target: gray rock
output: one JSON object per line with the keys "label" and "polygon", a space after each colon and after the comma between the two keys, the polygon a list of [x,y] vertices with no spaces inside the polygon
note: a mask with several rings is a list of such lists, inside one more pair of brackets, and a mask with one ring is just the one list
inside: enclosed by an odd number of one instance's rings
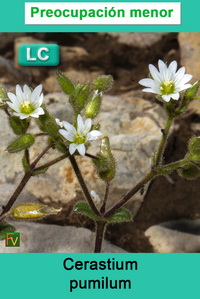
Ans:
{"label": "gray rock", "polygon": [[170,221],[166,222],[155,225],[147,229],[144,235],[149,238],[149,240],[153,247],[155,252],[164,253],[200,253],[200,219],[194,220],[180,219],[182,220],[178,220]]}
{"label": "gray rock", "polygon": [[[21,243],[19,247],[5,247],[5,240],[0,241],[0,253],[84,253],[93,252],[94,248],[94,240],[95,234],[88,230],[84,228],[68,227],[64,227],[55,225],[51,225],[35,223],[22,223],[14,221],[10,223],[16,227],[16,231],[20,232]],[[103,248],[102,252],[121,253],[127,252],[118,247],[111,244],[107,241],[103,241]]]}

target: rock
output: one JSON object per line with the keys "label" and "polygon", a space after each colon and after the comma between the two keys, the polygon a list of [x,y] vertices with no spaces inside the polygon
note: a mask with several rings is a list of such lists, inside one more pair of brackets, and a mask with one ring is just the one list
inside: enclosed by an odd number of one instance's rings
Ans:
{"label": "rock", "polygon": [[15,38],[26,35],[26,33],[14,33],[10,32],[8,33],[4,32],[0,32],[0,42],[1,40],[0,46],[0,50],[5,50],[8,46],[12,44],[14,39]]}
{"label": "rock", "polygon": [[[122,96],[105,96],[101,112],[96,121],[101,123],[101,131],[109,135],[113,152],[117,162],[117,174],[111,185],[111,192],[109,198],[109,204],[110,206],[139,181],[145,174],[149,170],[152,156],[158,145],[161,135],[160,131],[164,125],[166,116],[162,107],[157,104],[153,104],[140,98],[134,97],[134,93],[129,93]],[[73,170],[68,160],[64,160],[49,168],[46,174],[38,176],[32,177],[25,188],[37,198],[45,202],[61,202],[66,203],[76,198],[80,192],[80,188],[77,180],[74,175]],[[22,153],[11,155],[5,152],[6,146],[14,136],[3,119],[3,112],[0,112],[0,117],[2,124],[0,131],[2,137],[0,140],[0,166],[3,170],[0,175],[0,183],[6,183],[11,182],[17,186],[23,174],[21,163]],[[62,93],[54,93],[46,96],[44,101],[49,109],[55,117],[65,120],[71,121],[73,113],[71,108],[67,100],[67,96]],[[89,190],[95,190],[103,198],[105,188],[104,183],[99,180],[95,170],[89,158],[81,157],[76,157],[88,186]],[[37,141],[31,148],[31,161],[46,147],[45,138],[39,137]],[[50,150],[41,161],[41,163],[51,160],[60,155],[54,150]],[[132,209],[135,211],[143,197],[138,191],[134,198]],[[100,140],[93,142],[88,152],[95,155],[98,151]],[[34,132],[38,132],[38,129],[33,125]],[[83,195],[79,196],[80,200],[85,197]]]}
{"label": "rock", "polygon": [[153,247],[155,252],[164,253],[200,253],[200,219],[194,220],[181,219],[179,220],[169,221],[152,226],[146,230],[145,235],[149,240]]}
{"label": "rock", "polygon": [[111,32],[107,33],[99,33],[99,35],[105,35],[108,39],[109,37],[113,38],[117,38],[119,43],[127,45],[141,48],[150,47],[154,44],[158,42],[169,33],[164,32],[166,33],[156,32],[152,33],[148,32],[149,33],[143,32],[125,32],[127,33],[121,32]]}
{"label": "rock", "polygon": [[[25,69],[16,69],[13,65],[11,61],[1,56],[0,57],[0,74],[1,80],[0,78],[0,83],[4,85],[5,84],[12,82],[12,84],[19,84],[25,81],[26,81],[28,85],[31,81],[31,75],[29,71]],[[6,77],[4,77],[5,75],[6,72]]]}
{"label": "rock", "polygon": [[[69,227],[64,227],[55,225],[39,224],[40,223],[19,222],[13,221],[8,223],[10,223],[16,227],[16,231],[20,232],[20,247],[5,247],[5,240],[0,241],[0,253],[88,253],[93,252],[94,248],[94,242],[95,234],[87,229],[83,228],[79,228],[71,226]],[[116,246],[111,244],[107,241],[103,241],[103,248],[102,252],[117,253],[125,253],[126,251]]]}
{"label": "rock", "polygon": [[[178,36],[179,43],[180,47],[181,59],[181,65],[185,66],[186,68],[187,73],[194,75],[192,81],[194,82],[198,80],[200,80],[200,60],[199,56],[200,50],[200,33],[198,32],[180,32]],[[189,107],[190,108],[196,111],[194,112],[200,113],[200,100],[196,100],[191,103]]]}

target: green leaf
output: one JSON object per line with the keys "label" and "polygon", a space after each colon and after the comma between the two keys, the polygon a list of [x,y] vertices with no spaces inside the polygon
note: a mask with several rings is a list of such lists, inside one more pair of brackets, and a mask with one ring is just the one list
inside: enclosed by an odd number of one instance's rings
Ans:
{"label": "green leaf", "polygon": [[123,208],[122,208],[118,210],[114,215],[109,218],[106,219],[107,222],[111,223],[126,222],[132,221],[132,217],[131,213],[127,210]]}
{"label": "green leaf", "polygon": [[0,225],[0,240],[4,240],[6,237],[6,233],[10,232],[14,232],[16,230],[15,227],[6,222],[2,222]]}
{"label": "green leaf", "polygon": [[19,117],[15,116],[10,116],[9,118],[9,122],[10,126],[15,134],[17,135],[21,135],[25,134],[28,128],[30,123],[27,119],[21,120]]}
{"label": "green leaf", "polygon": [[88,217],[93,220],[98,221],[100,219],[92,210],[88,204],[89,203],[83,202],[85,201],[81,201],[77,203],[76,203],[73,209],[74,211],[84,215]]}
{"label": "green leaf", "polygon": [[35,137],[33,135],[29,134],[24,134],[26,135],[21,136],[15,140],[7,147],[7,151],[10,153],[15,153],[28,148],[35,142]]}

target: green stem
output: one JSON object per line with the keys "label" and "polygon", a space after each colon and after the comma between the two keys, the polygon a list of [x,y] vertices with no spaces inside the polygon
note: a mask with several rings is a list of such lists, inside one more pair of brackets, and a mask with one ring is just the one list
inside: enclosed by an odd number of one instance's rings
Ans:
{"label": "green stem", "polygon": [[108,198],[110,186],[110,181],[107,181],[106,184],[106,189],[104,197],[104,200],[102,205],[100,209],[100,213],[103,214],[105,213],[107,200]]}
{"label": "green stem", "polygon": [[[31,178],[36,165],[39,161],[46,153],[52,146],[48,145],[42,152],[34,161],[30,166],[31,167],[31,171],[26,172],[23,177],[20,183],[11,197],[4,208],[3,209],[2,213],[0,215],[0,222],[3,220],[4,216],[11,208],[19,196],[29,180]],[[26,151],[26,155],[30,156],[29,155],[28,151]]]}
{"label": "green stem", "polygon": [[160,143],[158,150],[156,154],[155,162],[154,166],[157,166],[162,164],[163,160],[163,155],[166,145],[167,140],[169,135],[170,128],[173,122],[173,118],[172,116],[168,116],[168,117],[165,128],[163,132],[163,135],[161,140]]}
{"label": "green stem", "polygon": [[96,207],[93,201],[89,191],[84,180],[80,170],[76,161],[75,157],[71,155],[69,158],[70,161],[76,175],[83,192],[91,208],[95,214],[99,216],[99,212]]}
{"label": "green stem", "polygon": [[105,213],[104,217],[107,218],[111,217],[119,209],[125,204],[126,204],[128,200],[140,190],[145,185],[150,181],[157,176],[156,172],[153,170],[151,170],[140,182],[124,195],[118,202]]}
{"label": "green stem", "polygon": [[51,161],[48,162],[39,167],[35,168],[35,171],[39,171],[49,167],[61,161],[69,156],[69,154],[64,154],[60,156]]}
{"label": "green stem", "polygon": [[101,221],[97,221],[99,222],[96,222],[96,233],[95,246],[94,253],[100,253],[102,248],[102,244],[104,235],[105,228],[106,226],[106,222]]}

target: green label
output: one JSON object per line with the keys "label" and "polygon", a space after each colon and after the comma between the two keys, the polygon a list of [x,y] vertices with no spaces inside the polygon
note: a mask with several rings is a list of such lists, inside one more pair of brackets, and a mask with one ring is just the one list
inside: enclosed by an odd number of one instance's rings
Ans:
{"label": "green label", "polygon": [[7,247],[20,247],[20,233],[18,232],[9,232],[6,234],[5,245]]}
{"label": "green label", "polygon": [[18,51],[18,64],[22,66],[56,66],[59,64],[60,60],[60,55],[59,46],[55,44],[23,44],[19,46]]}

